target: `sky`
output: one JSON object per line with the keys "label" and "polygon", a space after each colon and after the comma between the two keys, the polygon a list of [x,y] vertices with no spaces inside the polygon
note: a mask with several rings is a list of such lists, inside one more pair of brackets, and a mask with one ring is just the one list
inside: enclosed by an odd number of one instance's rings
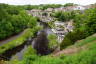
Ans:
{"label": "sky", "polygon": [[60,4],[73,3],[83,5],[87,5],[96,3],[96,0],[0,0],[0,3],[4,3],[14,5],[29,5],[29,4],[33,5],[46,4]]}

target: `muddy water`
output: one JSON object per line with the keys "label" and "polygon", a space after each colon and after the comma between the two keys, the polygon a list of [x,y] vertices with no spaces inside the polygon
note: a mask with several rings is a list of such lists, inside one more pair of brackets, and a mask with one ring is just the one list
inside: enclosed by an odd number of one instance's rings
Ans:
{"label": "muddy water", "polygon": [[[32,45],[34,48],[34,44],[35,42],[39,42],[40,41],[36,41],[36,38],[40,37],[38,38],[40,39],[41,38],[45,38],[46,37],[50,34],[53,34],[53,31],[52,33],[50,26],[49,28],[47,24],[43,22],[39,22],[39,25],[42,26],[43,26],[43,30],[41,30],[37,32],[37,36],[33,37],[35,38],[30,38],[23,44],[19,46],[12,49],[8,50],[4,53],[1,55],[0,56],[1,59],[7,60],[11,60],[17,58],[15,59],[22,60],[23,56],[24,53],[29,45]],[[46,35],[47,36],[44,36],[38,37],[42,34],[43,31]],[[47,39],[46,40],[47,42]],[[35,43],[35,45],[36,45],[36,44]]]}

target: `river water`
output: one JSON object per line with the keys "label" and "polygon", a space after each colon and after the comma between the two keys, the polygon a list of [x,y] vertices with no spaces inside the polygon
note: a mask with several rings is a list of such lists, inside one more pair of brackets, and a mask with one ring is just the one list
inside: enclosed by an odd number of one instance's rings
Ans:
{"label": "river water", "polygon": [[[46,38],[49,34],[53,34],[53,32],[51,31],[51,28],[45,22],[38,22],[40,26],[43,26],[43,29],[37,32],[37,36],[34,37],[34,38],[30,38],[23,44],[10,50],[7,50],[2,56],[3,60],[13,60],[14,59],[22,60],[23,57],[23,55],[29,45],[32,45],[34,47],[34,44],[35,42],[39,42],[39,41],[36,41],[36,38],[38,38],[38,37],[40,38]],[[45,36],[43,37],[41,34],[42,34],[43,31],[46,34],[46,37]],[[41,35],[41,37],[39,37]],[[47,39],[46,40],[47,41]],[[36,45],[36,44],[35,45]]]}

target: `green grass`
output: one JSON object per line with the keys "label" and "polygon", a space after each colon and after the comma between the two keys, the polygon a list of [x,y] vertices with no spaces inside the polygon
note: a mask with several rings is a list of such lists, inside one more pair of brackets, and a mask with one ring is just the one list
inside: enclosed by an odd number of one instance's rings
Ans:
{"label": "green grass", "polygon": [[76,47],[74,46],[79,47],[85,46],[88,48],[86,49],[85,47],[85,50],[80,50],[80,52],[79,53],[75,53],[71,55],[67,55],[63,57],[61,55],[61,57],[64,62],[64,64],[96,64],[96,36],[89,36],[91,37],[87,37],[87,38],[82,40],[78,42],[76,42],[76,44],[71,47]]}
{"label": "green grass", "polygon": [[96,36],[90,36],[85,39],[78,42],[77,41],[75,45],[77,46],[81,46],[87,44],[91,42],[96,41]]}
{"label": "green grass", "polygon": [[[25,58],[21,61],[18,61],[18,64],[96,64],[96,37],[94,36],[89,36],[91,37],[87,37],[87,38],[80,41],[74,45],[72,45],[73,47],[76,46],[78,47],[87,46],[87,49],[83,50],[82,49],[79,53],[75,53],[70,55],[71,54],[67,55],[64,55],[64,54],[60,56],[55,57],[57,56],[53,57],[51,55],[43,56],[38,56],[35,54],[31,52],[34,52],[32,48],[33,47],[29,47],[29,49],[25,51],[28,52],[24,55],[27,57],[23,57]],[[11,63],[14,64],[16,64],[16,62]]]}

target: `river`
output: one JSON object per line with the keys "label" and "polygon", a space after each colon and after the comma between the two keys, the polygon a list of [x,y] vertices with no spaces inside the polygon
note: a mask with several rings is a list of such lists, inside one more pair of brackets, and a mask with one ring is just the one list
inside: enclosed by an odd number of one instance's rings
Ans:
{"label": "river", "polygon": [[[43,40],[50,34],[53,34],[53,32],[52,32],[50,27],[44,22],[40,22],[42,21],[38,22],[40,26],[43,26],[43,29],[39,31],[38,31],[36,36],[32,38],[30,38],[25,42],[23,42],[25,43],[12,49],[8,50],[4,53],[2,55],[3,60],[11,60],[15,59],[22,60],[23,56],[24,53],[29,45],[32,45],[35,49],[34,45],[36,45],[36,42],[38,42],[39,42],[38,37],[39,39]],[[45,36],[43,36],[42,33],[45,33]],[[44,40],[46,41],[48,41],[48,39]],[[36,41],[36,38],[38,40]],[[45,54],[43,51],[42,54],[44,53]],[[40,36],[41,34],[41,37],[38,36]],[[42,38],[43,39],[41,39],[41,38]],[[37,51],[37,48],[36,49]],[[39,53],[39,52],[38,51],[38,53]]]}

